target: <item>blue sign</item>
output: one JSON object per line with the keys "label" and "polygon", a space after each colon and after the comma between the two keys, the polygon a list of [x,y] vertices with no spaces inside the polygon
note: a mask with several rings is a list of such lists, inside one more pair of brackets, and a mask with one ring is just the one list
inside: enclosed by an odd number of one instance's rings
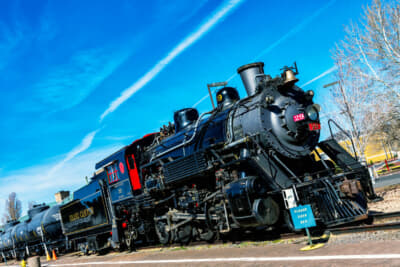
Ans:
{"label": "blue sign", "polygon": [[290,212],[295,229],[300,229],[312,227],[316,226],[316,224],[314,216],[310,205],[308,204],[306,205],[302,205],[290,209]]}

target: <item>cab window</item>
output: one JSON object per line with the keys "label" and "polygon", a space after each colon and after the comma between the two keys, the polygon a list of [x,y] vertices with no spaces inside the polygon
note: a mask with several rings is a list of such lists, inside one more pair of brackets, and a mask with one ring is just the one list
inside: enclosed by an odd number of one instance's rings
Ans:
{"label": "cab window", "polygon": [[115,162],[107,167],[107,173],[109,184],[115,183],[115,182],[119,181],[118,170],[118,162]]}

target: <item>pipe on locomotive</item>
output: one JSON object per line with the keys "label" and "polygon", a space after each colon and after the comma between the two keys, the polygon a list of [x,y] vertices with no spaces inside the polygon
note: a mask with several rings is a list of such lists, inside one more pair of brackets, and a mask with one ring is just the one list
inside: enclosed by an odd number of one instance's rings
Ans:
{"label": "pipe on locomotive", "polygon": [[207,112],[201,114],[197,120],[194,129],[194,131],[190,139],[178,145],[167,150],[156,155],[153,155],[150,161],[152,161],[175,150],[184,146],[192,142],[194,139],[197,133],[198,126],[202,118],[203,117],[214,112],[214,110]]}

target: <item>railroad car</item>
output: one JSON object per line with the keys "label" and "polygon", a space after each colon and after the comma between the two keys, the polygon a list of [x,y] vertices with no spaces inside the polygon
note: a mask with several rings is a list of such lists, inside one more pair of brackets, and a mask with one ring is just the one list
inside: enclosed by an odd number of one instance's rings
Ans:
{"label": "railroad car", "polygon": [[25,222],[11,221],[6,224],[3,233],[0,233],[0,247],[1,259],[3,260],[7,258],[23,258],[24,256],[37,255],[42,255],[46,250],[51,252],[54,248],[58,251],[64,251],[65,247],[65,238],[62,232],[59,209],[59,205],[50,206],[44,204],[34,205],[28,212],[28,218]]}

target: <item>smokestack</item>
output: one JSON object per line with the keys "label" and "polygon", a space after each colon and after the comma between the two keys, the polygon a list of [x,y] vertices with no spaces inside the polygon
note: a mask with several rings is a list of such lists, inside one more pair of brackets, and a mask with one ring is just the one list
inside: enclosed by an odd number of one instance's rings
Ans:
{"label": "smokestack", "polygon": [[244,65],[238,68],[237,71],[240,75],[248,96],[252,96],[256,93],[256,89],[259,79],[264,75],[264,71],[263,69],[264,63],[262,62],[255,62],[257,63],[252,63]]}

